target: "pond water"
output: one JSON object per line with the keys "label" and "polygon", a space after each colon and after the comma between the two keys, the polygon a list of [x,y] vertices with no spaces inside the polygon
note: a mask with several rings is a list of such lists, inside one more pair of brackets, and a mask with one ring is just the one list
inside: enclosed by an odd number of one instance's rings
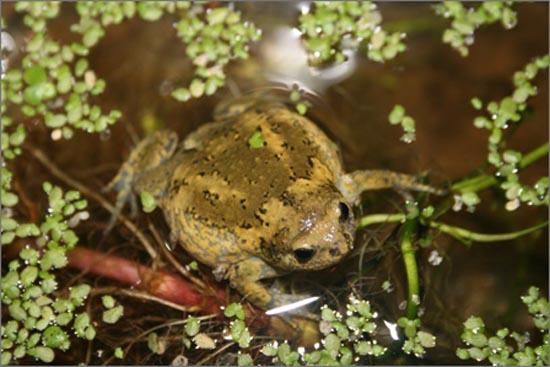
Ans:
{"label": "pond water", "polygon": [[[169,17],[153,23],[135,20],[111,27],[89,57],[93,69],[108,85],[99,102],[104,109],[120,109],[124,117],[106,133],[93,137],[79,132],[71,141],[50,141],[46,131],[38,121],[30,121],[31,139],[62,171],[99,191],[113,176],[135,142],[144,135],[144,118],[149,115],[162,127],[173,129],[182,137],[211,119],[214,105],[234,94],[269,88],[279,89],[297,84],[312,92],[310,114],[340,146],[347,171],[364,168],[386,169],[414,174],[429,172],[431,182],[443,183],[465,177],[484,164],[487,153],[487,131],[474,128],[472,120],[479,113],[470,106],[470,98],[477,96],[484,101],[499,100],[512,91],[511,76],[533,58],[548,52],[548,3],[518,4],[518,26],[507,31],[497,24],[479,30],[466,59],[441,40],[441,32],[448,23],[437,19],[430,3],[381,3],[379,8],[384,18],[382,26],[412,27],[406,38],[407,50],[392,61],[380,64],[358,55],[342,65],[315,74],[306,65],[303,51],[292,27],[296,25],[300,4],[263,2],[237,4],[243,15],[263,30],[262,39],[253,46],[251,59],[231,63],[227,70],[229,85],[214,96],[179,103],[168,94],[175,84],[189,83],[192,70],[183,45],[176,35]],[[454,355],[459,345],[462,322],[472,315],[482,316],[491,331],[504,326],[523,332],[533,327],[520,297],[533,284],[548,295],[548,233],[544,231],[516,240],[467,246],[444,234],[435,234],[433,246],[417,252],[422,285],[423,328],[438,336],[438,347],[429,351],[425,360],[404,359],[397,354],[381,363],[409,363],[452,364],[461,362]],[[298,276],[297,286],[309,287],[318,292],[335,295],[342,303],[352,287],[370,300],[384,319],[394,322],[404,314],[403,305],[407,293],[396,225],[378,225],[359,231],[356,246],[359,250],[339,266],[326,271]],[[442,219],[447,223],[485,233],[512,232],[548,219],[547,209],[524,206],[513,212],[504,211],[502,196],[495,192],[484,192],[476,212],[448,212]],[[509,146],[525,153],[548,140],[548,72],[535,79],[539,94],[529,102],[530,114],[510,136]],[[117,254],[139,261],[148,259],[131,234],[117,228],[109,238],[103,238],[101,231],[110,215],[90,200],[91,219],[80,228],[79,233],[86,245],[104,251],[115,249]],[[45,179],[54,180],[45,168],[25,155],[15,170],[31,200],[44,204],[40,184]],[[400,194],[385,191],[364,194],[362,213],[394,213],[405,209]],[[395,104],[402,104],[416,121],[416,141],[408,144],[400,140],[403,130],[387,122],[388,113]],[[76,15],[65,5],[62,16],[52,24],[50,31],[56,38],[68,41],[75,38],[67,30]],[[143,328],[129,323],[99,334],[99,344],[107,346]],[[133,311],[127,306],[128,321],[148,313],[148,323],[160,322],[164,316],[153,306],[131,301]],[[16,40],[22,40],[21,18],[2,3],[4,16]],[[528,183],[549,173],[547,157],[526,170],[523,176]],[[169,363],[175,354],[148,359],[145,349],[132,356],[136,363]],[[168,230],[158,214],[152,220],[165,236]],[[147,228],[149,221],[144,215],[135,220],[141,228]],[[385,280],[391,280],[393,293],[381,292]],[[88,277],[89,284],[103,285],[112,283]],[[93,356],[90,363],[101,363],[102,357]],[[190,261],[178,250],[176,255],[184,261]]]}

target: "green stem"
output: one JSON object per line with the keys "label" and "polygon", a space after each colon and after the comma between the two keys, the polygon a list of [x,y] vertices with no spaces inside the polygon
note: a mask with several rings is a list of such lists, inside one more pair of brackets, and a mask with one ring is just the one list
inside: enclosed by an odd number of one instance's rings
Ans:
{"label": "green stem", "polygon": [[534,232],[547,226],[548,226],[548,221],[536,225],[519,231],[507,233],[495,234],[488,234],[472,232],[463,228],[453,226],[434,221],[429,223],[429,226],[454,237],[459,240],[468,244],[472,241],[479,242],[492,242],[512,240],[516,239],[520,237]]}
{"label": "green stem", "polygon": [[414,219],[408,219],[405,224],[404,232],[401,241],[401,250],[405,267],[407,279],[408,289],[407,314],[407,318],[413,320],[417,318],[417,312],[419,297],[419,282],[418,271],[415,254],[415,247],[414,249],[412,238],[416,230],[418,222],[416,218]]}
{"label": "green stem", "polygon": [[[525,229],[514,232],[495,234],[478,233],[462,228],[435,221],[429,221],[428,225],[430,227],[452,236],[461,241],[468,243],[473,241],[478,242],[493,242],[513,240],[525,235],[532,233],[547,226],[549,221],[547,221]],[[405,214],[373,214],[362,217],[359,221],[357,227],[359,229],[373,224],[388,223],[403,222],[407,219]]]}
{"label": "green stem", "polygon": [[550,143],[546,142],[532,151],[526,154],[519,163],[519,168],[522,169],[528,166],[538,160],[544,157],[548,156],[549,150],[549,144]]}
{"label": "green stem", "polygon": [[[477,192],[492,186],[499,182],[494,175],[483,174],[478,176],[457,182],[451,186],[451,190],[463,192]],[[519,163],[517,168],[523,169],[540,159],[547,156],[549,152],[549,143],[546,142],[525,155]]]}
{"label": "green stem", "polygon": [[386,223],[395,222],[403,222],[406,217],[404,214],[373,214],[371,215],[364,216],[357,222],[357,229],[362,228],[374,224]]}

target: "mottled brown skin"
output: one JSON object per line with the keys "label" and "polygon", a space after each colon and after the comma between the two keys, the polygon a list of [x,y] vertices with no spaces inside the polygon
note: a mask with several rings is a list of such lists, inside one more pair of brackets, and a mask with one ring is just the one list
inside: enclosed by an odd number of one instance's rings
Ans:
{"label": "mottled brown skin", "polygon": [[[259,280],[282,275],[292,271],[322,269],[337,263],[353,248],[355,224],[351,207],[357,204],[360,193],[365,190],[401,186],[424,189],[410,176],[384,171],[359,171],[349,175],[344,172],[335,146],[319,128],[306,118],[287,109],[284,105],[274,102],[245,100],[229,103],[216,113],[218,121],[204,125],[185,139],[176,149],[177,137],[175,133],[164,131],[153,134],[137,146],[110,185],[119,190],[118,209],[136,193],[146,191],[155,195],[171,229],[171,239],[182,245],[193,257],[213,268],[213,272],[218,280],[225,279],[251,302],[266,310],[303,297],[277,294],[263,286]],[[258,130],[264,143],[259,147],[252,147],[249,140]]]}

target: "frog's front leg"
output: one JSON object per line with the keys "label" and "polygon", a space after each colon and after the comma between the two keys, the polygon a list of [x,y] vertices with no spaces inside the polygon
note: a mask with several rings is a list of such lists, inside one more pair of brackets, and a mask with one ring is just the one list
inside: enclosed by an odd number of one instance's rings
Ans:
{"label": "frog's front leg", "polygon": [[123,207],[126,202],[130,201],[132,209],[132,213],[136,214],[136,206],[134,193],[136,188],[136,181],[146,175],[149,176],[147,180],[140,180],[139,191],[147,191],[156,196],[161,193],[167,181],[165,177],[161,177],[150,173],[172,157],[176,149],[178,142],[178,138],[176,133],[171,131],[163,130],[154,133],[141,141],[131,152],[128,158],[123,164],[114,178],[105,189],[108,190],[115,189],[118,193],[114,212],[104,232],[108,232],[114,224],[116,217]]}
{"label": "frog's front leg", "polygon": [[[236,289],[241,294],[249,301],[259,307],[267,311],[268,310],[302,300],[308,297],[307,295],[296,295],[284,294],[275,288],[267,288],[259,282],[262,279],[272,278],[282,275],[282,274],[259,258],[254,257],[238,262],[232,265],[228,270],[227,276],[232,287]],[[301,314],[303,310],[296,310],[291,312],[297,314]]]}
{"label": "frog's front leg", "polygon": [[428,192],[440,195],[444,194],[445,190],[438,189],[418,182],[418,180],[415,176],[384,170],[360,170],[342,176],[339,183],[341,191],[344,195],[351,203],[358,204],[360,194],[364,191],[386,189],[390,188],[399,189],[407,189]]}

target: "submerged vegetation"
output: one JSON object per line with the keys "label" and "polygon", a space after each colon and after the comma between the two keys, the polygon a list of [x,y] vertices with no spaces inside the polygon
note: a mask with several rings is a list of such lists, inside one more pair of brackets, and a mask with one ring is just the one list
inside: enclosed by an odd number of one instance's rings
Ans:
{"label": "submerged vegetation", "polygon": [[[96,289],[91,280],[96,271],[72,260],[70,255],[85,247],[77,234],[80,223],[90,220],[89,199],[114,212],[108,201],[65,175],[31,146],[27,135],[41,133],[60,144],[81,132],[92,134],[103,133],[124,117],[120,109],[106,110],[100,99],[108,87],[95,71],[89,55],[113,26],[138,18],[151,23],[168,16],[192,66],[192,75],[170,90],[170,96],[182,103],[213,95],[228,84],[227,68],[232,61],[245,61],[250,55],[250,46],[261,38],[262,30],[231,4],[178,2],[80,2],[73,4],[54,2],[18,2],[12,5],[26,27],[18,58],[9,54],[15,47],[5,23],[2,36],[8,55],[2,74],[2,152],[2,249],[15,249],[10,256],[3,250],[1,357],[2,365],[34,362],[55,363],[60,355],[70,353],[78,340],[101,342],[101,350],[73,356],[71,363],[90,363],[92,353],[97,363],[134,363],[132,345],[142,342],[155,357],[165,355],[169,346],[180,351],[171,356],[172,364],[211,364],[214,356],[225,354],[229,364],[344,365],[391,361],[388,356],[397,350],[420,359],[438,346],[438,335],[422,322],[429,309],[421,310],[421,275],[416,254],[424,248],[433,248],[433,237],[440,232],[467,244],[517,239],[547,227],[548,222],[536,223],[525,229],[494,234],[479,233],[443,222],[446,213],[488,205],[512,214],[522,206],[548,206],[549,177],[539,177],[532,184],[520,177],[525,169],[548,156],[547,136],[541,145],[525,152],[508,146],[508,137],[528,116],[530,99],[538,94],[536,83],[548,69],[548,55],[535,58],[512,76],[513,86],[508,96],[485,103],[477,97],[471,99],[472,107],[481,114],[473,119],[473,126],[488,131],[486,162],[471,162],[481,167],[441,189],[448,192],[445,199],[435,203],[423,193],[414,199],[409,197],[401,212],[368,214],[358,220],[359,229],[379,223],[400,223],[399,245],[406,277],[406,298],[401,316],[390,322],[379,317],[380,312],[358,289],[347,290],[342,305],[321,306],[320,321],[312,323],[319,341],[307,349],[291,341],[260,337],[258,331],[267,324],[248,307],[227,301],[225,289],[213,289],[195,261],[183,267],[170,255],[152,247],[149,238],[130,221],[120,217],[121,221],[142,244],[153,260],[163,256],[185,279],[163,278],[152,270],[156,291],[128,292],[124,295],[179,311],[176,321],[153,319],[157,324],[126,344],[106,338],[96,341],[101,329],[133,316],[120,297],[113,297],[111,288]],[[384,31],[380,9],[370,2],[316,2],[296,13],[295,25],[312,68],[342,63],[357,54],[377,63],[396,62],[406,52],[405,33]],[[501,327],[492,335],[481,318],[473,316],[464,321],[463,333],[454,337],[465,344],[455,350],[459,360],[489,361],[493,365],[548,365],[548,301],[535,286],[522,299],[540,336],[533,338]],[[453,1],[434,5],[434,13],[452,20],[451,28],[442,31],[442,39],[466,57],[475,34],[482,26],[498,22],[510,30],[519,20],[512,2],[484,2],[475,9]],[[46,181],[41,184],[47,202],[44,207],[30,205],[15,165],[23,164],[25,151],[47,165],[54,177],[79,190],[72,190]],[[399,103],[388,113],[389,124],[402,126],[404,142],[413,142],[420,127]],[[70,26],[73,42],[63,43],[52,37],[47,28],[70,6],[76,21]],[[295,87],[289,98],[301,115],[316,107]],[[503,205],[481,201],[479,193],[490,188],[505,198]],[[152,212],[156,206],[153,196],[145,192],[140,196],[143,211]],[[63,274],[71,266],[89,274],[84,280]],[[189,288],[179,300],[170,287],[177,283]],[[260,131],[247,142],[254,149],[264,143]],[[131,266],[140,277],[146,267],[128,260],[122,266]],[[119,261],[107,254],[95,254],[101,261]],[[383,339],[382,327],[390,330],[392,340]],[[193,351],[213,351],[201,359]],[[382,292],[389,292],[391,284],[385,281]],[[225,295],[211,302],[211,294]],[[152,238],[160,234],[150,229]]]}

